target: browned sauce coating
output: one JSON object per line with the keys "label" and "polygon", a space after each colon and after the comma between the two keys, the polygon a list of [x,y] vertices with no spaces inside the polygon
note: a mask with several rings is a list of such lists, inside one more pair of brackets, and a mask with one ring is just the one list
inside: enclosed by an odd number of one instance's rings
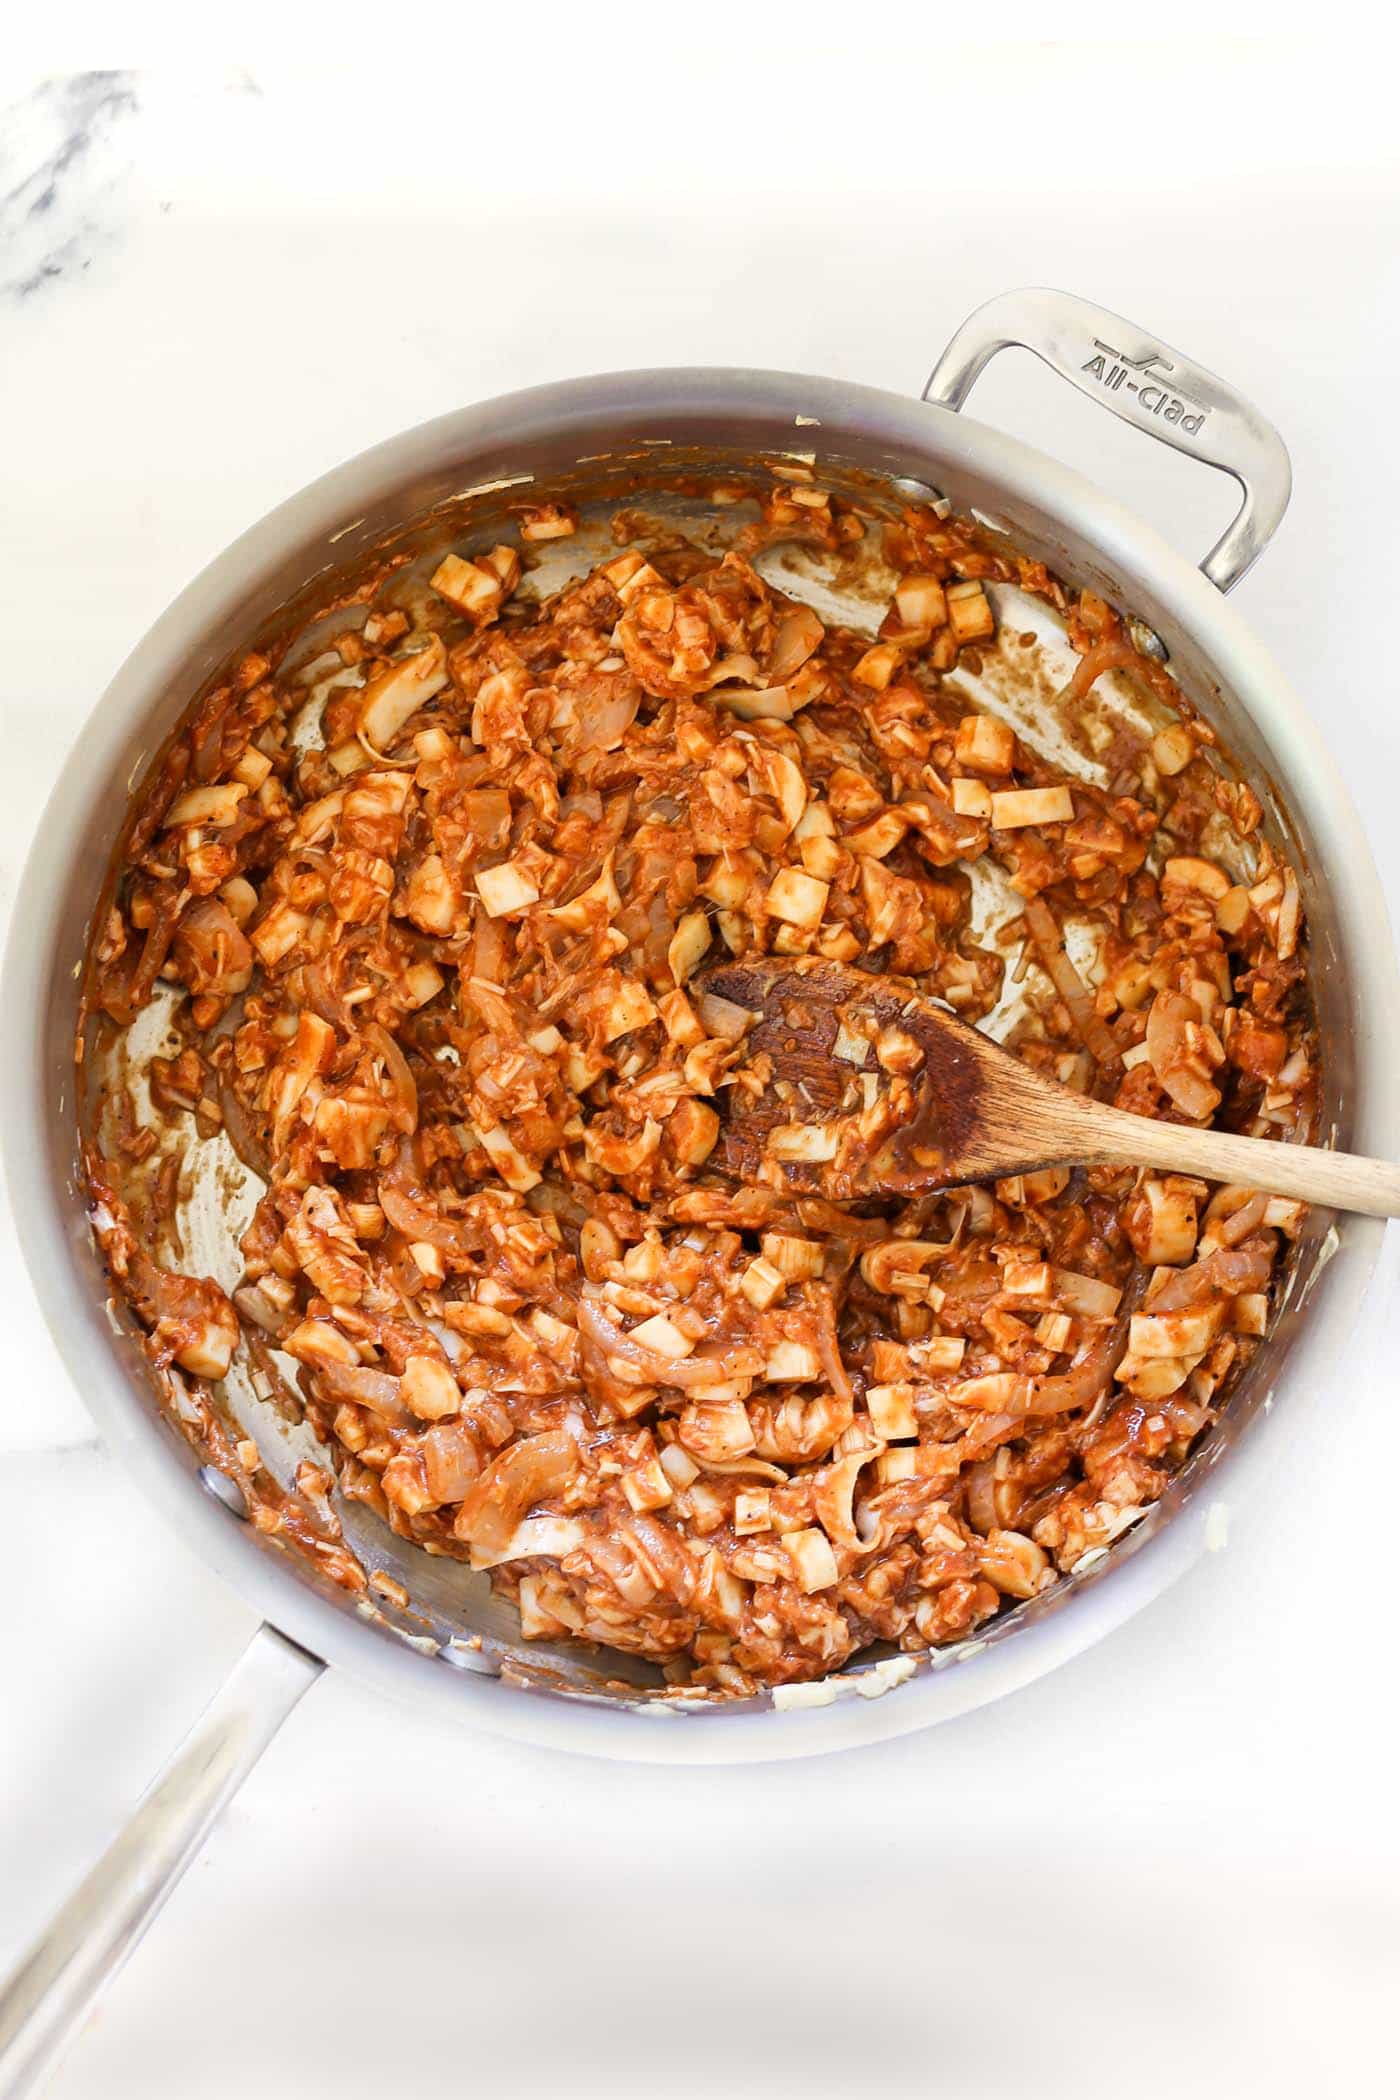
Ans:
{"label": "browned sauce coating", "polygon": [[[784,538],[840,554],[867,528],[794,468],[729,555],[625,549],[539,605],[519,595],[523,555],[575,528],[562,504],[525,511],[516,544],[440,562],[426,591],[394,578],[348,599],[350,623],[307,678],[254,653],[198,709],[143,790],[91,971],[90,1008],[124,1029],[161,985],[181,987],[177,1048],[149,1072],[160,1114],[228,1132],[266,1178],[235,1296],[159,1264],[125,1183],[155,1140],[125,1103],[90,1156],[95,1224],[158,1361],[186,1374],[208,1435],[225,1440],[212,1387],[249,1334],[296,1362],[304,1405],[342,1491],[431,1552],[471,1559],[517,1601],[526,1637],[575,1636],[660,1659],[672,1679],[735,1694],[824,1673],[877,1639],[914,1649],[957,1640],[1114,1538],[1164,1490],[1256,1345],[1299,1206],[1183,1179],[1063,1168],[923,1199],[850,1205],[736,1184],[723,1173],[718,1104],[731,1086],[784,1099],[800,1138],[803,1102],[887,1100],[900,1079],[897,1027],[864,1044],[749,1041],[750,1016],[692,983],[718,960],[811,955],[902,975],[976,1022],[1018,973],[1033,994],[1013,1047],[1059,1079],[1140,1112],[1277,1136],[1307,1132],[1316,1097],[1296,878],[1258,835],[1259,803],[1209,764],[1210,736],[1108,607],[923,508],[883,529],[898,588],[873,646],[776,593],[749,558]],[[1014,581],[1063,607],[1082,663],[1074,699],[1115,668],[1177,710],[1155,738],[1117,738],[1105,787],[1056,773],[993,714],[969,713],[947,676],[1000,648],[991,582]],[[1023,908],[991,947],[971,935],[969,868],[980,861],[1004,874]],[[361,1578],[327,1526],[273,1514],[350,1584]],[[1071,918],[1094,933],[1093,971],[1071,961],[1062,933]],[[1224,823],[1251,873],[1238,882],[1210,849]],[[302,1488],[324,1513],[328,1479],[310,1467]]]}

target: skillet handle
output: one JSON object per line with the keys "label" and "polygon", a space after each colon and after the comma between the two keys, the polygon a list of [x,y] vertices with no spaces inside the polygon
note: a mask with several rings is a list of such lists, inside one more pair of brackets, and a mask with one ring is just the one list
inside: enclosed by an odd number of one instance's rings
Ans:
{"label": "skillet handle", "polygon": [[19,2100],[39,2087],[92,2008],[101,1989],[123,1964],[196,1854],[211,1827],[294,1706],[324,1668],[321,1661],[264,1624],[192,1730],[143,1797],[136,1812],[0,1989],[0,2097]]}
{"label": "skillet handle", "polygon": [[1204,575],[1226,593],[1240,580],[1270,541],[1286,510],[1292,488],[1288,451],[1275,428],[1228,383],[1146,334],[1134,324],[1077,296],[1051,289],[1027,288],[1000,294],[975,311],[952,338],[924,389],[923,399],[954,410],[961,407],[984,368],[999,351],[1011,347],[1027,348],[1077,389],[1135,427],[1207,465],[1232,475],[1244,499],[1235,519],[1201,564]]}

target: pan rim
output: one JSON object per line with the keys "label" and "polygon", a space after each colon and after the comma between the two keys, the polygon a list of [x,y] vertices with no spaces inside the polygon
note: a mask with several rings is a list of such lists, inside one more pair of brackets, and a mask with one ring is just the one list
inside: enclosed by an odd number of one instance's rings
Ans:
{"label": "pan rim", "polygon": [[[936,477],[940,451],[1059,518],[1116,572],[1143,576],[1218,667],[1274,757],[1291,806],[1300,810],[1325,857],[1325,880],[1367,1008],[1355,1045],[1358,1141],[1379,1152],[1400,1153],[1400,1073],[1383,1054],[1400,1012],[1400,988],[1381,886],[1353,808],[1320,737],[1298,699],[1232,606],[1151,528],[1081,476],[1033,447],[963,415],[880,389],[794,374],[719,367],[610,373],[526,390],[453,412],[391,437],[317,479],[253,525],[188,584],[119,668],[60,773],[18,887],[0,990],[0,1081],[8,1108],[0,1143],[21,1243],[37,1296],[67,1369],[108,1443],[161,1512],[260,1614],[305,1648],[427,1711],[533,1742],[646,1761],[705,1763],[784,1758],[893,1737],[970,1710],[1031,1682],[1102,1638],[1167,1588],[1203,1551],[1208,1513],[1200,1496],[1053,1614],[954,1666],[923,1669],[892,1696],[773,1711],[766,1701],[685,1713],[564,1694],[434,1665],[391,1634],[330,1603],[259,1549],[245,1528],[201,1491],[174,1433],[138,1405],[113,1347],[102,1308],[79,1273],[85,1228],[74,1192],[57,1188],[42,1137],[53,1108],[53,1061],[44,1040],[65,929],[58,916],[78,843],[114,776],[113,760],[162,687],[162,675],[298,545],[309,545],[437,460],[497,449],[539,434],[575,435],[630,414],[645,427],[691,417],[802,416],[794,445],[846,434],[885,442]],[[1382,1222],[1351,1219],[1317,1302],[1295,1341],[1288,1383],[1303,1385],[1309,1360],[1336,1372],[1383,1247]],[[1281,1435],[1279,1410],[1222,1453],[1221,1486]]]}

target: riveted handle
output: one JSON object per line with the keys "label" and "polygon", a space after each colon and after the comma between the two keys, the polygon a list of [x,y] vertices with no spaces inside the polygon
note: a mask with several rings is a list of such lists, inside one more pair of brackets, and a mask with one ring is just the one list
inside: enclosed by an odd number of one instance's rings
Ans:
{"label": "riveted handle", "polygon": [[143,1798],[130,1820],[0,1989],[0,2100],[23,2100],[43,2083],[105,1986],[129,1956],[225,1807],[285,1718],[324,1667],[320,1661],[267,1625],[260,1629],[219,1692]]}
{"label": "riveted handle", "polygon": [[1000,295],[974,312],[950,341],[924,389],[924,400],[959,410],[985,366],[1001,349],[1027,348],[1081,392],[1133,426],[1236,480],[1243,501],[1232,523],[1201,564],[1202,572],[1224,592],[1233,588],[1265,548],[1285,513],[1291,492],[1291,467],[1287,451],[1276,429],[1229,384],[1119,316],[1066,292],[1028,287]]}

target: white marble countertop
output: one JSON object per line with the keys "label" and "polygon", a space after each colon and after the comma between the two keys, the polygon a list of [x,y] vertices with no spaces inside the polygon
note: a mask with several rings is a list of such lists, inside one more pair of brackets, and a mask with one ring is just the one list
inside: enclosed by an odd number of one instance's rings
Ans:
{"label": "white marble countertop", "polygon": [[[1297,493],[1279,541],[1239,593],[1241,608],[1321,716],[1393,897],[1400,896],[1400,724],[1390,655],[1400,194],[1381,65],[1336,77],[1314,51],[1181,38],[1089,47],[929,45],[898,72],[817,39],[796,79],[757,20],[742,56],[720,38],[678,69],[665,43],[620,41],[637,76],[668,74],[652,116],[607,125],[608,79],[584,38],[520,108],[467,75],[435,98],[430,54],[389,93],[370,64],[317,98],[305,78],[59,79],[0,117],[0,608],[4,637],[0,890],[5,910],[47,789],[115,665],[190,574],[271,503],[376,438],[469,399],[576,372],[665,361],[777,364],[914,390],[964,312],[1009,284],[1059,282],[1136,317],[1252,392],[1292,445]],[[1343,1375],[1307,1409],[1280,1477],[1231,1519],[1229,1545],[1122,1633],[1022,1696],[928,1736],[802,1766],[703,1772],[611,1767],[434,1729],[331,1677],[295,1714],[54,2081],[61,2100],[223,2100],[469,2089],[511,2094],[936,2089],[954,2096],[1325,2092],[1378,2082],[1400,1935],[1390,1490],[1399,1319],[1387,1280]],[[0,1965],[9,1959],[114,1828],[252,1631],[250,1613],[163,1530],[103,1453],[42,1329],[11,1239],[0,1248],[0,1308],[16,1346],[2,1415],[10,1573],[0,1604]],[[1189,549],[1205,551],[1227,515],[1227,489],[1120,429],[1018,355],[987,375],[976,409],[1086,468]],[[744,148],[697,154],[737,122]]]}

